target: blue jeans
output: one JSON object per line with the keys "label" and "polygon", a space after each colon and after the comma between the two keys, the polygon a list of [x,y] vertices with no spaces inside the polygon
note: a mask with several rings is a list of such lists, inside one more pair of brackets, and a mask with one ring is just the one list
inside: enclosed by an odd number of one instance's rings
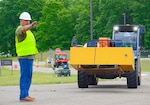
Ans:
{"label": "blue jeans", "polygon": [[29,91],[32,80],[32,76],[33,66],[33,59],[19,58],[20,70],[20,100],[21,100],[26,97],[29,96]]}

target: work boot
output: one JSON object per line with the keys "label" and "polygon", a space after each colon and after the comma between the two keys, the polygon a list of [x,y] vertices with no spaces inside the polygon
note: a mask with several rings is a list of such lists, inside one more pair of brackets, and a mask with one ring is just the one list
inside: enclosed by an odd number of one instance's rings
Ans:
{"label": "work boot", "polygon": [[24,102],[31,102],[35,101],[35,98],[28,96],[19,101]]}

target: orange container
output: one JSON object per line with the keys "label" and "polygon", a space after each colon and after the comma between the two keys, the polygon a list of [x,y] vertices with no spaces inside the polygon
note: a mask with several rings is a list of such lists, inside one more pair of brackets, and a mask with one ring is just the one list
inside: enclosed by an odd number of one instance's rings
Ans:
{"label": "orange container", "polygon": [[99,47],[110,47],[110,38],[99,38]]}

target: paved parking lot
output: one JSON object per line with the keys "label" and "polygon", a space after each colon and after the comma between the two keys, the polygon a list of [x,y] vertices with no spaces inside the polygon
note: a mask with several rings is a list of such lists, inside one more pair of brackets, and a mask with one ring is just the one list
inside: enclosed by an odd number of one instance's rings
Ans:
{"label": "paved parking lot", "polygon": [[[136,89],[127,89],[126,84],[126,80],[124,79],[120,79],[118,78],[113,80],[99,81],[98,86],[90,86],[89,88],[85,89],[80,89],[77,87],[77,83],[62,84],[44,85],[32,85],[30,91],[30,96],[32,96],[36,98],[36,102],[20,102],[19,99],[19,86],[0,86],[0,105],[150,105],[150,73],[142,73],[142,85],[140,86]],[[52,70],[40,68],[34,67],[34,71],[41,72],[49,72],[53,72]]]}
{"label": "paved parking lot", "polygon": [[62,84],[44,85],[33,85],[31,86],[30,95],[36,98],[36,102],[21,102],[18,100],[19,96],[19,87],[17,86],[0,86],[0,105],[149,105],[150,101],[150,78],[147,76],[150,76],[150,74],[142,79],[142,85],[136,89],[127,89],[126,85],[126,81],[118,79],[117,80],[99,81],[98,86],[90,86],[89,88],[85,89],[80,89],[77,87],[77,83]]}

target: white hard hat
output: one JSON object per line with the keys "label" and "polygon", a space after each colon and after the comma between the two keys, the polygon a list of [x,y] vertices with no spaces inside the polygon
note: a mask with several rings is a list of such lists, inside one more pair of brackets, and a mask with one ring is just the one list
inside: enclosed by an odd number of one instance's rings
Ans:
{"label": "white hard hat", "polygon": [[21,12],[19,19],[27,20],[31,20],[31,17],[29,13],[27,12],[23,12],[22,14]]}

